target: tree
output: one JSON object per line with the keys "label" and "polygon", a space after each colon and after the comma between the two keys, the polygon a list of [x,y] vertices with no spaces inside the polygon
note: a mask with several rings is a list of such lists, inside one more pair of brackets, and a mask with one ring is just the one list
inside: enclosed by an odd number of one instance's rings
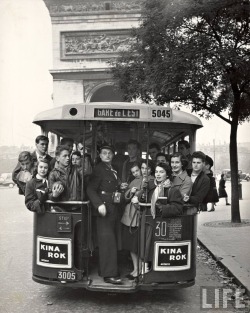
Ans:
{"label": "tree", "polygon": [[[140,27],[133,30],[132,34],[135,40],[129,51],[123,52],[112,65],[112,69],[115,80],[124,94],[127,101],[140,97],[145,102],[155,101],[158,105],[168,102],[189,106],[193,112],[198,112],[201,117],[210,118],[215,115],[231,126],[230,139],[230,163],[232,175],[231,184],[232,191],[231,222],[241,222],[239,206],[237,144],[237,130],[239,124],[249,120],[250,112],[250,39],[249,18],[250,0],[146,0],[142,15]],[[226,118],[225,111],[229,114]]]}

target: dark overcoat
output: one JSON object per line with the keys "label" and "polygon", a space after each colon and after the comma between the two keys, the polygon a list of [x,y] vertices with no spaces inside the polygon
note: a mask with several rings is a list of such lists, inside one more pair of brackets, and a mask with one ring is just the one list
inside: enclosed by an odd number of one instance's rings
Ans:
{"label": "dark overcoat", "polygon": [[[120,223],[121,215],[119,205],[113,203],[112,196],[114,192],[118,190],[119,184],[117,176],[108,165],[101,161],[94,169],[87,188],[87,193],[93,207],[94,212],[97,216],[96,220],[97,238],[99,250],[99,275],[103,277],[114,277],[119,276],[117,260],[117,252],[121,247],[121,221]],[[107,212],[106,216],[101,216],[98,211],[98,207],[103,204],[105,204]]]}

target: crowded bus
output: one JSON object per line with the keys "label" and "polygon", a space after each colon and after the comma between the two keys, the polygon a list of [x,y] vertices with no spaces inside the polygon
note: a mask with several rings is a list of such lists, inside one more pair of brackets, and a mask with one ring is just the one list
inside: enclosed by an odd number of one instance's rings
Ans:
{"label": "crowded bus", "polygon": [[96,291],[133,292],[140,290],[173,289],[194,286],[196,273],[196,242],[197,212],[207,209],[208,204],[216,201],[209,196],[212,186],[210,176],[213,160],[200,151],[196,151],[196,131],[203,126],[200,119],[191,114],[165,106],[117,102],[94,102],[74,105],[66,105],[41,112],[32,121],[41,128],[41,134],[35,138],[36,151],[32,152],[26,151],[21,152],[18,158],[18,163],[12,174],[13,181],[17,184],[20,195],[24,195],[24,202],[28,210],[34,213],[33,232],[33,270],[32,277],[35,282],[53,285],[64,285]]}

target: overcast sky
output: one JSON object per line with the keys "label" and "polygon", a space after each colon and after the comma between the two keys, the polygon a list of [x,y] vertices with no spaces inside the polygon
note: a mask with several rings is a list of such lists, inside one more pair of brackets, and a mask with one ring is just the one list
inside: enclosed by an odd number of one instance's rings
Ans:
{"label": "overcast sky", "polygon": [[[32,120],[37,113],[52,107],[53,105],[51,98],[53,92],[52,79],[48,69],[52,69],[52,37],[50,17],[46,7],[42,0],[0,0],[0,37],[1,41],[0,52],[0,145],[33,145],[35,137],[41,133],[39,127],[32,124]],[[208,121],[202,119],[204,128],[198,131],[197,136],[198,143],[212,143],[214,138],[216,143],[220,143],[229,142],[230,128],[225,122],[218,118],[214,118]],[[238,142],[250,142],[249,136],[250,132],[250,124],[246,122],[243,126],[239,126],[238,137]]]}

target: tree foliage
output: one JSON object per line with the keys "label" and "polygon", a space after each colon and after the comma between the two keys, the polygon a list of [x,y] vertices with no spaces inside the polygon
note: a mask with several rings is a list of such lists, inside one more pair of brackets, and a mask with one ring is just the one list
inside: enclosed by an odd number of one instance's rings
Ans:
{"label": "tree foliage", "polygon": [[[191,105],[192,110],[208,117],[215,114],[230,124],[233,114],[239,123],[249,119],[250,111],[250,41],[249,14],[250,4],[248,0],[166,0],[147,0],[142,14],[140,27],[132,31],[136,41],[129,51],[123,53],[113,65],[113,74],[120,87],[123,91],[127,100],[135,99],[139,97],[146,102],[154,101],[159,105],[170,101]],[[221,113],[226,110],[230,113],[227,119]]]}
{"label": "tree foliage", "polygon": [[[169,102],[187,105],[194,111],[207,118],[216,115],[231,125],[230,142],[230,162],[232,177],[231,183],[232,195],[232,222],[240,222],[238,180],[237,131],[239,123],[249,120],[250,114],[250,31],[249,22],[250,0],[145,0],[140,27],[133,30],[134,43],[129,51],[123,52],[113,65],[113,71],[114,77],[127,100],[139,98],[146,102],[153,101],[160,105]],[[228,116],[224,114],[227,110]]]}

